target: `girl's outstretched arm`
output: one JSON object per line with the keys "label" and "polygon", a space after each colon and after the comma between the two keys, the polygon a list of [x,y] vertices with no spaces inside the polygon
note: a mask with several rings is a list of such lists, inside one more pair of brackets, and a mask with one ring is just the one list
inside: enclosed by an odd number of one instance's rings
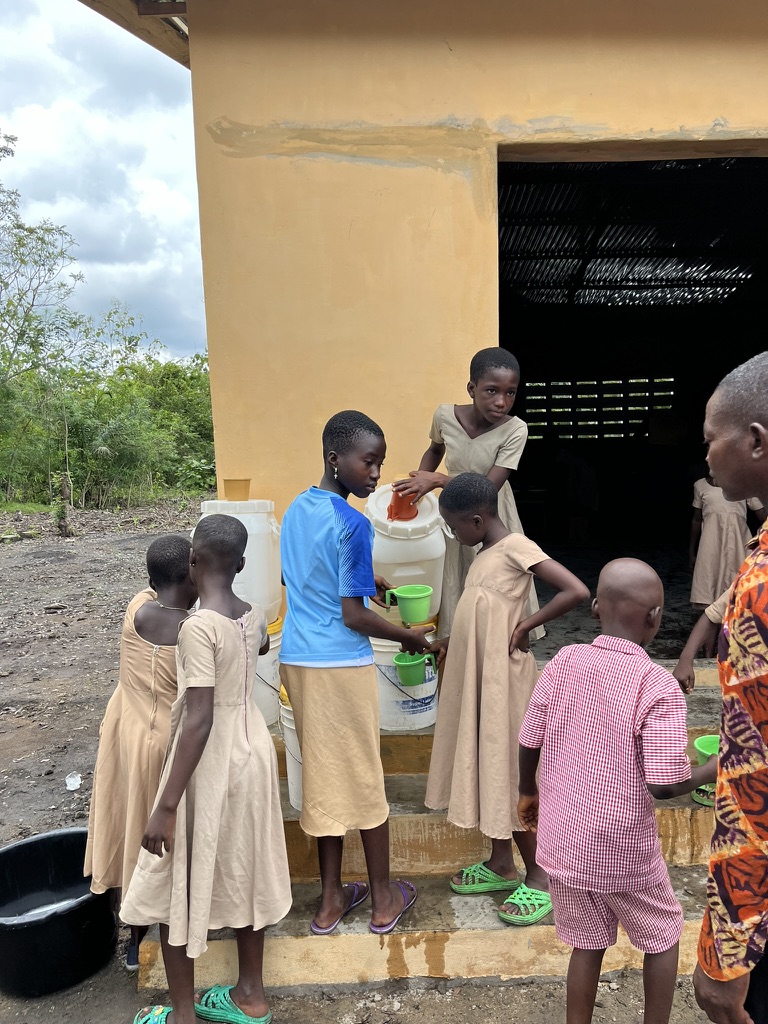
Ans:
{"label": "girl's outstretched arm", "polygon": [[562,615],[590,597],[590,591],[583,582],[560,563],[552,559],[547,559],[530,567],[532,573],[558,591],[553,598],[532,615],[518,623],[511,637],[509,648],[511,654],[517,649],[528,650],[528,633],[536,627],[552,620]]}
{"label": "girl's outstretched arm", "polygon": [[142,840],[142,846],[151,853],[161,857],[164,851],[171,852],[177,807],[205,748],[213,722],[214,696],[214,686],[193,686],[186,689],[186,717],[169,777],[151,816]]}

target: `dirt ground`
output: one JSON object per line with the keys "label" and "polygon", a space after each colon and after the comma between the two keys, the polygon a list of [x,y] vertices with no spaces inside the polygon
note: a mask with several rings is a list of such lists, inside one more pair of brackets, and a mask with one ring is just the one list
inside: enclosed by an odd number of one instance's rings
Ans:
{"label": "dirt ground", "polygon": [[[145,583],[144,553],[151,539],[161,533],[189,531],[199,516],[199,504],[180,501],[149,509],[73,513],[74,538],[60,539],[47,515],[0,514],[0,532],[36,530],[39,536],[0,545],[0,845],[55,828],[86,823],[100,719],[117,679],[120,628],[126,604]],[[393,984],[378,991],[283,996],[273,1001],[279,1024],[309,1020],[324,1024],[394,1024],[418,1014],[429,1024],[446,1019],[459,1022],[483,1017],[490,1023],[526,1018],[533,1024],[545,1024],[563,1012],[563,988],[558,982],[505,985],[434,986],[422,989]],[[33,1001],[0,995],[0,1019],[26,1024],[50,1021],[128,1023],[150,994],[136,995],[135,980],[124,973],[117,956],[107,968],[77,988]],[[686,600],[690,583],[684,553],[653,552],[644,556],[658,569],[668,588],[665,624],[650,653],[663,659],[676,657],[696,617]],[[625,1024],[641,1017],[641,983],[638,975],[620,976],[602,987],[595,1020]],[[548,628],[548,636],[535,647],[537,657],[544,660],[563,644],[593,637],[596,630],[586,607]],[[578,554],[550,551],[594,588],[598,567],[614,555],[637,552],[584,551]],[[704,1020],[693,1002],[689,979],[681,979],[673,1019],[676,1024]],[[73,771],[82,778],[79,790],[68,792],[64,778]]]}

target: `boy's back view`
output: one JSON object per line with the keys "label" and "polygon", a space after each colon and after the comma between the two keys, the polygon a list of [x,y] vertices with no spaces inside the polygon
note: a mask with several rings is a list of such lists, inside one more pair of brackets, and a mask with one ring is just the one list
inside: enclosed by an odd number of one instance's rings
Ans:
{"label": "boy's back view", "polygon": [[[687,756],[686,702],[673,675],[651,661],[643,649],[658,631],[663,604],[663,587],[652,567],[634,559],[620,559],[607,564],[600,575],[593,613],[600,619],[603,632],[593,643],[566,647],[545,667],[535,688],[520,733],[520,821],[538,832],[539,861],[548,872],[558,938],[574,947],[568,973],[567,1024],[584,1024],[591,1019],[604,950],[615,943],[620,922],[634,945],[644,952],[645,1023],[663,1024],[668,1020],[673,996],[683,915],[672,889],[660,849],[652,797],[667,798],[688,792],[715,777],[715,760],[692,769]],[[534,776],[540,759],[540,798]]]}

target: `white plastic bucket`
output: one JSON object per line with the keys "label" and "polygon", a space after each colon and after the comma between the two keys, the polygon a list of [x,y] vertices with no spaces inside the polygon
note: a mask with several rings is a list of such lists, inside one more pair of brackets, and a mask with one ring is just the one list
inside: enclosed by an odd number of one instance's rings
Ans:
{"label": "white plastic bucket", "polygon": [[270,642],[270,651],[265,655],[261,655],[258,660],[252,695],[254,701],[261,712],[267,725],[273,725],[278,721],[280,704],[279,697],[280,686],[279,667],[279,653],[281,645],[283,619],[279,618],[269,624],[268,631]]}
{"label": "white plastic bucket", "polygon": [[[439,513],[438,500],[431,492],[419,500],[417,517],[408,521],[387,520],[387,509],[391,500],[392,486],[388,484],[377,488],[367,501],[364,511],[374,527],[373,559],[375,572],[385,578],[392,587],[411,584],[426,584],[433,588],[428,617],[433,618],[438,614],[441,597],[445,551],[444,523]],[[387,612],[372,603],[373,609],[386,617]]]}
{"label": "white plastic bucket", "polygon": [[297,736],[292,707],[281,700],[279,712],[280,716],[280,727],[284,742],[288,784],[289,802],[295,809],[301,811],[302,805],[302,767],[301,754]]}
{"label": "white plastic bucket", "polygon": [[[435,724],[437,713],[437,675],[429,661],[425,666],[425,679],[422,685],[406,687],[401,684],[393,659],[400,650],[400,643],[378,638],[371,638],[379,692],[380,714],[380,729],[386,732],[396,732],[423,729]],[[429,635],[428,639],[432,640],[434,635]]]}
{"label": "white plastic bucket", "polygon": [[213,500],[201,503],[201,518],[213,514],[227,514],[239,519],[246,527],[248,534],[244,568],[235,578],[232,589],[243,601],[259,605],[265,612],[269,623],[279,616],[282,598],[279,541],[280,528],[274,513],[274,502],[266,500],[232,501]]}

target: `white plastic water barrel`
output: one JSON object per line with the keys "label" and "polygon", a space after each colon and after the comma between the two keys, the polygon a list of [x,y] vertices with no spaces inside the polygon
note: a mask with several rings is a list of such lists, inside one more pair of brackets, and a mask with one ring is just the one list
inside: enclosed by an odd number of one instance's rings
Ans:
{"label": "white plastic water barrel", "polygon": [[201,503],[201,518],[213,514],[227,514],[239,519],[246,527],[248,534],[244,569],[234,578],[233,589],[239,598],[249,603],[259,605],[265,612],[269,623],[279,616],[282,598],[279,541],[280,528],[274,513],[274,502],[266,500],[232,501],[222,500],[210,500]]}
{"label": "white plastic water barrel", "polygon": [[279,713],[279,693],[281,684],[279,674],[279,652],[281,645],[283,619],[279,617],[267,626],[270,642],[270,651],[265,655],[259,656],[257,665],[252,697],[263,716],[267,725],[272,725],[278,721]]}
{"label": "white plastic water barrel", "polygon": [[288,786],[289,802],[295,809],[301,811],[302,807],[302,763],[300,749],[297,736],[292,708],[289,702],[287,693],[283,687],[280,692],[280,727],[284,742],[285,750]]}
{"label": "white plastic water barrel", "polygon": [[[408,521],[387,520],[387,510],[391,499],[392,487],[389,483],[376,489],[366,502],[365,511],[374,528],[373,560],[375,571],[395,587],[412,584],[425,584],[433,588],[428,618],[436,617],[440,604],[445,556],[444,524],[439,512],[437,496],[430,492],[419,501],[417,517]],[[380,608],[372,604],[373,610],[386,615]]]}
{"label": "white plastic water barrel", "polygon": [[[385,732],[397,732],[423,729],[435,724],[438,702],[437,685],[437,675],[429,661],[425,665],[425,681],[422,685],[405,687],[400,682],[393,659],[400,650],[400,643],[378,638],[371,638],[379,692],[380,714],[380,729]],[[428,635],[430,641],[435,637]]]}

